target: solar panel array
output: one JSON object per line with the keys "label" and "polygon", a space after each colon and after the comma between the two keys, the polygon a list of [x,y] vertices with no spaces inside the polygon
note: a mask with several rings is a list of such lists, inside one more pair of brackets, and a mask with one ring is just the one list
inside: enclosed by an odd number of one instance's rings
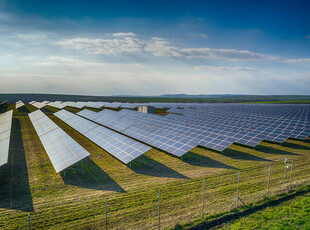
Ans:
{"label": "solar panel array", "polygon": [[43,105],[41,108],[47,105],[60,109],[62,109],[68,106],[81,109],[82,108],[87,107],[92,108],[96,108],[98,109],[103,107],[112,108],[126,108],[131,109],[135,108],[140,105],[147,105],[154,106],[157,108],[166,108],[166,106],[170,106],[168,104],[156,103],[126,103],[116,102],[88,101],[89,102],[83,101],[76,101],[78,102],[72,101],[66,101],[62,102],[63,101],[46,102],[48,101],[40,102],[33,101],[29,103],[31,104],[36,103],[39,105]]}
{"label": "solar panel array", "polygon": [[228,132],[230,136],[238,138],[237,144],[238,143],[255,146],[262,140],[267,140],[282,143],[289,138],[306,139],[310,134],[310,128],[309,105],[279,105],[229,104],[210,104],[202,106],[196,106],[195,109],[187,107],[181,108],[174,108],[167,111],[184,115],[180,116],[171,114],[170,116],[178,117],[181,121],[189,121],[194,126],[199,126],[206,129],[208,128],[217,132],[226,135]]}
{"label": "solar panel array", "polygon": [[[126,108],[131,109],[135,108],[140,105],[145,105],[154,106],[157,108],[168,108],[169,106],[166,102],[165,104],[161,103],[126,103],[116,102],[88,101],[89,102],[83,101],[76,101],[78,102],[72,101],[63,101],[65,102],[59,101],[55,101],[53,102],[49,102],[45,104],[59,109],[62,109],[68,106],[81,109],[82,108],[87,107],[92,108],[96,108],[98,109],[103,107],[112,108]],[[35,101],[33,101],[29,103],[35,103]],[[39,103],[45,103],[43,102],[36,102]]]}
{"label": "solar panel array", "polygon": [[125,134],[150,145],[163,150],[177,156],[181,156],[192,149],[199,144],[198,142],[180,133],[180,134],[175,131],[173,131],[173,127],[163,121],[163,117],[155,115],[147,114],[129,110],[122,110],[121,112],[117,112],[109,110],[104,110],[98,113],[87,110],[83,110],[80,112],[78,114],[105,126]]}
{"label": "solar panel array", "polygon": [[[139,105],[147,105],[162,109],[166,108],[170,114],[164,117],[152,115],[140,115],[136,112],[133,113],[123,109],[122,116],[117,115],[116,111],[99,113],[100,119],[95,112],[80,112],[89,114],[84,116],[112,129],[178,156],[182,155],[196,144],[210,148],[221,152],[235,142],[254,147],[264,140],[268,140],[280,143],[291,137],[295,138],[304,139],[309,136],[309,105],[273,105],[263,104],[259,105],[255,104],[214,104],[192,103],[136,103],[106,102],[84,102],[80,101],[76,102],[70,101],[64,102],[56,101],[47,104],[61,109],[67,106],[75,107],[80,109],[85,107],[100,108],[104,107],[109,108],[126,108],[130,109],[135,108]],[[153,129],[153,133],[149,132]]]}
{"label": "solar panel array", "polygon": [[89,153],[65,132],[59,127],[49,118],[40,110],[36,110],[36,111],[29,114],[28,115],[38,135],[43,146],[51,161],[56,172],[58,173],[62,171],[80,161],[90,155]]}
{"label": "solar panel array", "polygon": [[46,104],[49,106],[50,106],[60,109],[62,109],[67,106],[64,104],[62,104],[62,101],[56,101],[54,102],[50,102]]}
{"label": "solar panel array", "polygon": [[24,104],[22,101],[17,101],[16,104],[15,108],[17,109],[25,105]]}
{"label": "solar panel array", "polygon": [[50,102],[45,104],[59,109],[62,109],[68,106],[81,109],[81,108],[85,107],[96,108],[100,108],[104,106],[105,102],[95,102],[87,101],[89,102],[81,101],[76,101],[78,102],[70,101],[63,102],[61,101],[57,101],[53,102]]}
{"label": "solar panel array", "polygon": [[44,107],[50,102],[46,101],[40,102],[33,101],[28,104],[30,104],[36,107],[36,108],[40,108],[39,109]]}
{"label": "solar panel array", "polygon": [[10,110],[10,111],[0,114],[0,167],[8,163],[8,158],[9,150],[10,138],[11,132],[12,120],[13,110]]}
{"label": "solar panel array", "polygon": [[2,101],[1,103],[0,101],[0,106],[4,105],[7,101]]}
{"label": "solar panel array", "polygon": [[234,104],[193,104],[163,103],[158,107],[170,107],[168,116],[161,116],[150,114],[140,113],[136,111],[124,109],[118,112],[106,109],[98,113],[87,110],[82,110],[78,114],[93,121],[153,146],[178,156],[182,155],[197,145],[204,146],[221,152],[233,143],[238,143],[254,147],[264,140],[266,140],[282,143],[289,138],[306,139],[310,134],[310,105],[276,105]]}
{"label": "solar panel array", "polygon": [[79,132],[93,142],[121,161],[126,164],[143,154],[152,148],[132,139],[111,130],[97,124],[74,114],[65,110],[62,110],[55,113],[54,115]]}

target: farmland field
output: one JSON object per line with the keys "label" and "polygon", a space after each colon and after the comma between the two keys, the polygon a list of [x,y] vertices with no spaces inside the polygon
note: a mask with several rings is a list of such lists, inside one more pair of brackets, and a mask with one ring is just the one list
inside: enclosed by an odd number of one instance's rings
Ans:
{"label": "farmland field", "polygon": [[[2,172],[0,183],[0,228],[9,229],[21,229],[28,226],[27,217],[31,213],[31,225],[33,229],[102,229],[105,225],[105,202],[107,198],[108,210],[108,229],[158,229],[158,189],[161,188],[161,228],[172,228],[177,224],[186,223],[201,217],[202,190],[202,180],[206,178],[205,209],[204,216],[223,212],[228,210],[236,195],[237,172],[241,170],[240,196],[245,203],[252,203],[264,198],[266,194],[268,167],[272,166],[270,189],[271,195],[286,191],[289,186],[289,170],[287,177],[285,190],[283,190],[283,181],[284,157],[294,161],[294,166],[292,178],[292,189],[304,185],[309,184],[310,164],[310,138],[305,141],[289,139],[282,145],[270,142],[262,142],[255,149],[233,144],[223,154],[203,148],[197,147],[182,157],[178,158],[154,148],[139,158],[129,166],[123,164],[57,118],[52,113],[58,110],[47,106],[45,113],[57,124],[88,151],[92,155],[83,162],[84,175],[79,171],[67,170],[66,175],[56,173],[27,115],[31,111],[36,110],[33,106],[27,105],[22,109],[14,111],[10,150],[10,164]],[[80,110],[68,108],[74,113]],[[76,167],[82,167],[79,163]],[[7,109],[14,107],[10,105]]]}

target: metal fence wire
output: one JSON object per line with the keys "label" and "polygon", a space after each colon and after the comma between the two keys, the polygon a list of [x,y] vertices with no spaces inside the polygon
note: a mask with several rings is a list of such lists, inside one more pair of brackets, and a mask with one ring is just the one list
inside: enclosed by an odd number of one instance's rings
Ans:
{"label": "metal fence wire", "polygon": [[[131,217],[126,219],[127,223],[125,228],[132,229],[161,229],[170,228],[178,224],[182,224],[187,223],[216,214],[229,211],[233,209],[258,202],[265,198],[289,191],[309,183],[310,178],[301,175],[310,171],[309,165],[301,160],[296,161],[276,162],[269,165],[263,165],[251,170],[237,171],[218,176],[215,181],[209,177],[197,179],[169,187],[169,191],[165,188],[157,188],[151,189],[149,194],[144,194],[143,201],[144,206],[139,208],[136,213],[124,212],[121,215],[128,215]],[[112,199],[101,202],[102,207],[97,207],[97,214],[92,217],[89,221],[97,221],[99,229],[120,229],[119,225],[122,218],[118,215],[117,201]],[[40,218],[35,212],[28,216],[26,229],[37,228],[36,223],[31,223],[31,221]],[[129,199],[134,199],[129,196],[121,202],[133,202]],[[146,212],[148,213],[147,218],[142,214]],[[87,227],[87,220],[85,224]]]}

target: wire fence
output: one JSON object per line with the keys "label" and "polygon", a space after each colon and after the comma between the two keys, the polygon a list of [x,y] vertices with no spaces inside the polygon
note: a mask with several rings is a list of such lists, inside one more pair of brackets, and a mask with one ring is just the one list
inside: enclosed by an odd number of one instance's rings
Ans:
{"label": "wire fence", "polygon": [[[95,228],[106,229],[161,229],[172,228],[178,224],[190,223],[190,222],[216,214],[226,212],[238,207],[255,203],[269,197],[295,189],[304,185],[309,184],[309,179],[310,168],[307,161],[300,159],[294,161],[274,162],[270,165],[262,165],[254,169],[248,170],[242,170],[217,176],[209,176],[205,178],[197,179],[160,188],[152,188],[147,192],[123,198],[114,198],[103,201],[95,207],[87,207],[87,200],[84,207],[89,209],[89,215],[83,222],[85,229],[90,222]],[[25,228],[34,229],[38,228],[44,219],[39,215],[33,212],[27,221]],[[130,207],[133,202],[139,202],[134,208]],[[119,202],[126,204],[120,207]],[[84,227],[79,222],[79,228]],[[93,222],[97,222],[95,227]]]}

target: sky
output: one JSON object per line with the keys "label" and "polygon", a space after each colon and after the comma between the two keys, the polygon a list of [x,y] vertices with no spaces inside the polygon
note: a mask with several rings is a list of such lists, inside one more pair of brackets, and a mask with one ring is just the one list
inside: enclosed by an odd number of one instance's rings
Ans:
{"label": "sky", "polygon": [[282,95],[310,95],[310,1],[274,1],[270,0],[250,1],[229,0],[179,1],[160,0],[134,1],[108,1],[14,0],[6,1],[0,0],[0,93],[44,93],[94,95],[144,95],[181,94],[229,94]]}

